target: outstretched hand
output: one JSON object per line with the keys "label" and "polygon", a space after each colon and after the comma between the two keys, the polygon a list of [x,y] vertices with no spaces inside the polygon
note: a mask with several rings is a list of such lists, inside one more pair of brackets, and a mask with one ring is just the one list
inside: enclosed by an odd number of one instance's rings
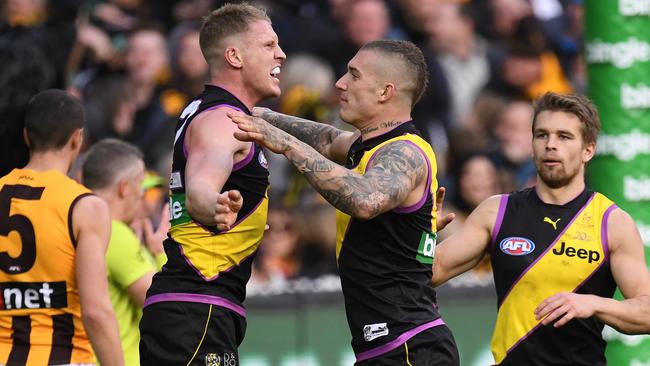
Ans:
{"label": "outstretched hand", "polygon": [[241,112],[229,111],[227,115],[238,127],[240,131],[233,132],[234,137],[241,141],[249,141],[256,142],[274,152],[281,154],[285,152],[289,149],[289,143],[292,137],[285,132],[273,126],[261,118],[247,115]]}
{"label": "outstretched hand", "polygon": [[243,205],[243,199],[241,193],[236,190],[230,190],[219,194],[216,204],[214,219],[219,230],[229,230],[236,221],[238,213],[241,209]]}
{"label": "outstretched hand", "polygon": [[439,216],[443,213],[443,208],[446,191],[445,187],[439,187],[436,193],[436,212],[437,216],[436,223],[436,231],[438,232],[445,228],[445,227],[455,219],[455,213],[449,213],[443,217]]}

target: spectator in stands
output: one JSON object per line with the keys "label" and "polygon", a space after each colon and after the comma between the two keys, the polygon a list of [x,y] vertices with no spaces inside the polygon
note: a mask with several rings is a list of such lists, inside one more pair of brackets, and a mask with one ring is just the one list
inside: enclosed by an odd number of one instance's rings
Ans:
{"label": "spectator in stands", "polygon": [[477,35],[474,30],[473,8],[466,4],[462,5],[455,2],[445,2],[432,11],[426,22],[426,29],[429,34],[429,43],[436,53],[436,57],[441,67],[448,84],[451,97],[451,128],[457,128],[463,119],[469,112],[476,99],[490,78],[490,72],[486,41]]}
{"label": "spectator in stands", "polygon": [[520,101],[516,101],[508,104],[504,109],[499,117],[495,130],[495,132],[499,145],[498,150],[494,152],[493,157],[499,170],[504,174],[503,183],[514,182],[514,186],[504,186],[504,192],[507,192],[518,189],[522,189],[534,184],[536,175],[534,163],[532,157],[532,132],[531,124],[533,112],[532,105],[528,102]]}
{"label": "spectator in stands", "polygon": [[203,91],[204,85],[209,81],[208,66],[201,52],[199,41],[199,34],[200,24],[195,22],[180,23],[170,34],[171,62],[172,70],[173,74],[172,79],[172,84],[174,88],[184,94],[188,100],[199,94]]}
{"label": "spectator in stands", "polygon": [[323,45],[323,48],[318,51],[318,55],[329,61],[334,69],[337,76],[342,75],[346,72],[348,62],[365,43],[372,41],[387,38],[391,29],[391,24],[387,6],[384,0],[357,0],[346,2],[347,11],[342,26],[343,33],[336,39],[328,44]]}
{"label": "spectator in stands", "polygon": [[455,193],[445,208],[445,212],[455,212],[455,219],[445,229],[440,232],[439,239],[442,240],[454,233],[457,229],[461,227],[466,218],[471,212],[475,208],[485,199],[493,195],[503,193],[501,182],[496,167],[487,153],[474,153],[462,160],[454,170],[457,176],[455,188],[451,191]]}
{"label": "spectator in stands", "polygon": [[253,265],[254,269],[249,286],[283,286],[288,279],[293,279],[297,276],[300,264],[298,256],[299,246],[298,248],[299,232],[296,223],[297,217],[289,210],[281,206],[274,206],[269,209],[267,220],[268,229],[265,232],[260,247],[258,255]]}
{"label": "spectator in stands", "polygon": [[171,153],[170,143],[173,139],[176,119],[187,99],[183,94],[169,87],[170,69],[165,36],[159,31],[152,28],[143,28],[134,31],[129,37],[125,61],[126,76],[112,75],[94,81],[89,88],[90,92],[86,102],[91,117],[91,139],[96,141],[109,137],[119,138],[135,145],[143,151],[146,166],[162,175],[168,172]]}
{"label": "spectator in stands", "polygon": [[48,63],[42,49],[29,43],[9,41],[0,36],[0,74],[0,90],[7,91],[0,94],[0,114],[2,118],[0,125],[0,138],[3,142],[0,146],[0,176],[8,174],[12,169],[25,167],[29,159],[29,153],[28,148],[23,138],[24,114],[31,97],[38,92],[47,88],[53,82],[55,73],[52,65]]}
{"label": "spectator in stands", "polygon": [[[299,54],[291,57],[284,63],[282,77],[280,85],[283,92],[279,99],[278,111],[324,123],[336,123],[338,119],[335,111],[338,97],[333,87],[335,80],[334,72],[329,64],[318,58],[307,54]],[[286,207],[294,207],[300,205],[310,205],[317,202],[322,202],[322,198],[295,169],[292,165],[283,158],[275,154],[268,154],[267,158],[271,167],[270,172],[271,187],[270,192],[271,201],[278,198]]]}

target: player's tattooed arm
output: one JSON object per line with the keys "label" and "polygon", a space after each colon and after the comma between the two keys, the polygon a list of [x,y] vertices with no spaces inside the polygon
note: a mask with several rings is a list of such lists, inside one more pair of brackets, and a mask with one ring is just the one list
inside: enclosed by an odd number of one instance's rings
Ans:
{"label": "player's tattooed arm", "polygon": [[418,185],[427,178],[428,172],[427,164],[420,150],[407,142],[399,141],[387,145],[378,152],[369,169],[362,175],[342,167],[326,159],[310,149],[293,148],[284,155],[305,175],[308,180],[327,201],[340,210],[354,217],[362,219],[370,219],[399,206]]}
{"label": "player's tattooed arm", "polygon": [[305,176],[313,187],[329,202],[340,210],[360,219],[369,219],[399,206],[418,185],[427,179],[428,167],[422,153],[416,146],[404,141],[398,141],[387,144],[378,151],[366,172],[362,175],[333,162],[322,155],[310,146],[291,135],[259,118],[244,115],[240,113],[229,113],[230,118],[238,125],[240,131],[235,133],[236,138],[245,141],[254,141],[277,153],[285,155]]}
{"label": "player's tattooed arm", "polygon": [[[299,140],[304,142],[312,147],[321,154],[333,160],[339,160],[341,154],[338,150],[344,149],[346,153],[353,140],[353,133],[344,131],[323,123],[316,122],[309,120],[276,112],[266,108],[254,108],[253,112],[255,116],[260,117],[276,127],[294,136]],[[341,148],[337,145],[343,145]]]}

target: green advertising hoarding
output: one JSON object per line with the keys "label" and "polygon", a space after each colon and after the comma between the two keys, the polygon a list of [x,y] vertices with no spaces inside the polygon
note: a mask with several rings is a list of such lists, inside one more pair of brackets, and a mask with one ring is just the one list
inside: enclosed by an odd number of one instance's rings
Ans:
{"label": "green advertising hoarding", "polygon": [[[254,296],[247,299],[247,329],[245,338],[239,350],[241,366],[352,366],[356,360],[350,344],[351,338],[346,319],[342,293],[334,291],[327,293],[294,293],[268,296]],[[447,284],[437,290],[440,308],[443,319],[453,332],[463,366],[483,366],[494,364],[490,348],[491,333],[496,319],[496,301],[493,285],[490,283],[479,287],[460,287],[453,289]]]}
{"label": "green advertising hoarding", "polygon": [[[587,0],[585,4],[586,27],[585,52],[589,81],[589,95],[599,109],[602,125],[596,156],[589,166],[589,183],[592,188],[603,193],[633,217],[641,233],[646,252],[646,261],[650,263],[650,0]],[[608,342],[607,355],[609,365],[650,366],[650,336],[629,336],[621,334],[607,326],[602,334]],[[617,298],[622,296],[617,292]]]}

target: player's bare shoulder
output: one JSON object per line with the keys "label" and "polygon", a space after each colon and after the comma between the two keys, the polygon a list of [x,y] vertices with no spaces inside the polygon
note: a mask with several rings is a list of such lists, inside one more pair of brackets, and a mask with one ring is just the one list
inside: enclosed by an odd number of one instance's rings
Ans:
{"label": "player's bare shoulder", "polygon": [[96,231],[99,232],[110,231],[110,213],[108,205],[103,199],[95,195],[90,194],[80,198],[72,208],[71,214],[73,229],[75,235],[75,239],[77,239],[86,232]]}
{"label": "player's bare shoulder", "polygon": [[500,194],[489,197],[479,204],[469,216],[467,220],[477,225],[490,231],[491,232],[498,217],[500,211],[505,209],[507,194]]}
{"label": "player's bare shoulder", "polygon": [[642,247],[642,242],[638,228],[637,228],[634,220],[629,213],[619,207],[615,207],[611,212],[607,220],[607,226],[608,244],[610,251],[616,251],[621,245],[630,246]]}
{"label": "player's bare shoulder", "polygon": [[238,130],[237,125],[236,126],[226,114],[235,110],[225,106],[216,109],[203,111],[195,116],[193,121],[188,127],[186,139],[186,146],[188,151],[194,152],[213,149],[217,147],[225,151],[228,150],[235,152],[248,149],[250,144],[235,139],[234,132]]}

